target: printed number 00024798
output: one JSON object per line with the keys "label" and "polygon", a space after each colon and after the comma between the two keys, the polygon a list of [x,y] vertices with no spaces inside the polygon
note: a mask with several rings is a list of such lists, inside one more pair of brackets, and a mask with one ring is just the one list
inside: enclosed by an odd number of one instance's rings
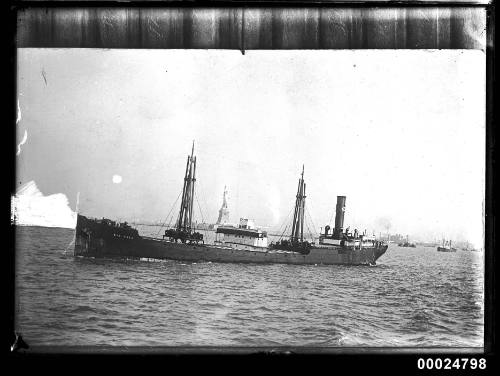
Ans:
{"label": "printed number 00024798", "polygon": [[417,361],[417,369],[437,369],[435,370],[443,369],[472,369],[486,369],[486,358],[475,359],[477,358],[458,358],[454,359],[448,358],[440,359],[442,358],[419,358]]}

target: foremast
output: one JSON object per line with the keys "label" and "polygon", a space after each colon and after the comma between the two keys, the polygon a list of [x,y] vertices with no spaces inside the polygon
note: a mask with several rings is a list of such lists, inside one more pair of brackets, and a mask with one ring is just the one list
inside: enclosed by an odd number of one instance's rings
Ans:
{"label": "foremast", "polygon": [[193,229],[192,226],[192,220],[194,196],[194,190],[196,179],[196,156],[194,156],[194,140],[193,143],[191,156],[188,155],[187,160],[184,181],[181,204],[176,226],[176,230],[191,233]]}
{"label": "foremast", "polygon": [[181,240],[182,243],[189,242],[194,242],[196,243],[203,242],[203,235],[195,231],[193,224],[193,212],[195,188],[196,176],[196,156],[194,156],[194,140],[193,142],[191,155],[188,155],[186,165],[184,180],[181,203],[175,229],[169,229],[165,231],[164,239],[166,237],[173,241]]}
{"label": "foremast", "polygon": [[271,244],[271,248],[276,249],[296,252],[304,254],[310,253],[311,243],[304,241],[304,223],[305,209],[306,187],[304,179],[304,165],[299,179],[294,210],[294,215],[292,223],[292,230],[289,239],[284,239],[277,242],[278,243]]}
{"label": "foremast", "polygon": [[305,200],[306,196],[305,193],[306,185],[304,181],[304,164],[303,169],[298,184],[295,207],[294,212],[294,216],[292,224],[292,232],[290,238],[290,242],[303,242],[304,210],[305,212]]}

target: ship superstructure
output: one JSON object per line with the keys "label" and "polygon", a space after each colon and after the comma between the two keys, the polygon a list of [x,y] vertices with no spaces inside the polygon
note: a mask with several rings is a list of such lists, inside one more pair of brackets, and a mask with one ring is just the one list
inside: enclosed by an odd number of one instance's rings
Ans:
{"label": "ship superstructure", "polygon": [[254,222],[246,218],[240,218],[240,222],[238,226],[224,225],[217,228],[215,235],[215,244],[221,244],[233,247],[236,249],[240,249],[264,251],[268,249],[268,242],[267,233],[256,228]]}
{"label": "ship superstructure", "polygon": [[378,241],[374,235],[368,235],[365,229],[361,234],[356,228],[354,231],[350,231],[350,227],[347,227],[344,231],[344,217],[346,209],[346,196],[337,196],[336,210],[335,215],[335,222],[333,230],[330,232],[331,228],[330,225],[326,225],[323,233],[320,234],[318,247],[328,248],[331,247],[336,248],[357,250],[370,249],[387,249],[387,246],[384,242]]}

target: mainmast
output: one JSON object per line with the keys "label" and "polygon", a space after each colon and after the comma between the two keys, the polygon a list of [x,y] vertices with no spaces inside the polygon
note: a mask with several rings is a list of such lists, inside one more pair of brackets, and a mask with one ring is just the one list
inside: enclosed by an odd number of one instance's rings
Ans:
{"label": "mainmast", "polygon": [[307,241],[304,241],[304,223],[305,209],[306,187],[304,180],[304,164],[298,185],[292,225],[292,231],[289,239],[281,239],[275,244],[271,244],[271,249],[276,249],[297,252],[303,254],[309,254],[312,244]]}
{"label": "mainmast", "polygon": [[304,164],[301,176],[299,180],[296,198],[294,216],[292,224],[292,231],[290,239],[292,242],[303,241],[303,228],[304,222],[305,200],[306,197],[305,192],[306,186],[304,180]]}
{"label": "mainmast", "polygon": [[182,231],[190,233],[192,232],[192,217],[193,211],[194,191],[196,168],[196,158],[194,155],[194,140],[193,142],[192,149],[192,153],[187,159],[182,197],[181,205],[177,223],[176,228],[178,231]]}

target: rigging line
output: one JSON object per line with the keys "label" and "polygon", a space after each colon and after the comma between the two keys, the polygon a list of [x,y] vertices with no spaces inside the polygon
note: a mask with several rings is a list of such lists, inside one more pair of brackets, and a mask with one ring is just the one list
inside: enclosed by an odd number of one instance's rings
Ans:
{"label": "rigging line", "polygon": [[[289,223],[288,224],[288,219],[290,215],[288,214],[284,221],[282,223],[279,227],[275,233],[278,237],[279,235],[279,239],[281,239],[287,228]],[[283,233],[281,230],[284,228]],[[282,233],[281,234],[281,235],[278,234]],[[274,234],[274,231],[273,232]]]}
{"label": "rigging line", "polygon": [[[170,219],[167,226],[169,228],[177,228],[176,225],[177,224],[172,224],[173,219],[174,221],[175,214],[172,214],[170,217]],[[178,219],[179,218],[175,219],[175,222],[179,221],[178,220]],[[177,216],[178,218],[178,215]]]}
{"label": "rigging line", "polygon": [[292,208],[287,215],[285,219],[281,224],[280,227],[279,227],[277,232],[279,233],[283,227],[284,225],[288,226],[289,222],[288,221],[291,214],[294,209],[295,208]]}
{"label": "rigging line", "polygon": [[172,215],[171,214],[170,219],[166,227],[168,228],[172,228],[172,221],[174,217],[174,215]]}
{"label": "rigging line", "polygon": [[276,231],[273,230],[272,232],[278,234],[280,233],[283,228],[287,223],[288,218],[288,214],[285,218],[285,220],[280,223],[279,227],[275,229]]}
{"label": "rigging line", "polygon": [[[198,204],[199,209],[202,220],[202,223],[206,224],[205,223],[204,218],[200,204],[198,199],[198,195],[195,190],[195,195],[194,195]],[[206,237],[207,235],[207,230],[206,226],[202,226],[204,227],[200,230],[205,234]]]}
{"label": "rigging line", "polygon": [[[310,237],[314,243],[315,238],[314,234],[310,229],[309,224],[308,222],[310,221],[306,221],[306,225],[307,229],[309,232]],[[312,219],[311,222],[313,226],[314,229],[314,224],[312,223]]]}
{"label": "rigging line", "polygon": [[309,218],[314,229],[316,228],[316,224],[315,226],[313,219],[312,221],[312,218],[311,214],[307,208],[306,206],[306,214]]}
{"label": "rigging line", "polygon": [[[203,203],[204,198],[202,186],[201,181],[200,183],[199,179],[196,179],[196,186],[194,190],[194,197],[192,197],[198,199],[200,197]],[[204,221],[201,209],[200,202],[198,201],[198,205],[199,207],[200,213],[202,217],[202,221]],[[204,205],[206,209],[205,201],[204,204]],[[201,194],[201,197],[200,196]]]}
{"label": "rigging line", "polygon": [[316,227],[313,220],[312,221],[312,217],[310,213],[306,207],[306,212],[309,217],[309,218],[314,229],[316,229]]}
{"label": "rigging line", "polygon": [[284,234],[288,228],[288,223],[284,230],[282,234],[280,236],[278,240],[281,240],[282,239]]}
{"label": "rigging line", "polygon": [[[312,204],[311,206],[312,203],[310,198],[308,201],[308,205],[305,207],[306,211],[310,217],[312,223],[314,226],[314,222],[312,220],[312,216],[311,216],[309,211],[308,210],[308,206],[312,208]],[[333,217],[333,214],[332,215]]]}
{"label": "rigging line", "polygon": [[327,224],[327,225],[331,225],[333,217],[335,213],[335,211],[332,211],[332,213],[328,223]]}
{"label": "rigging line", "polygon": [[162,229],[163,229],[166,222],[168,218],[176,204],[179,198],[182,193],[183,192],[180,192],[177,198],[171,208],[169,212],[165,218],[165,219],[160,227],[156,235],[157,237]]}
{"label": "rigging line", "polygon": [[[205,210],[208,207],[207,202],[205,198],[204,191],[202,184],[199,181],[198,183],[198,188],[195,192],[196,197],[198,197],[198,195],[201,191],[201,199],[203,203],[203,206],[205,206]],[[200,204],[198,200],[198,204],[200,207]],[[200,208],[200,214],[201,212],[201,206]],[[203,222],[205,222],[203,218],[202,218]],[[207,213],[209,210],[206,210]],[[201,216],[203,217],[203,215]]]}
{"label": "rigging line", "polygon": [[306,210],[304,217],[305,232],[307,236],[307,234],[308,232],[310,237],[311,233],[309,226],[309,222],[307,216],[307,212]]}
{"label": "rigging line", "polygon": [[198,206],[200,213],[202,221],[202,223],[205,223],[204,218],[200,204],[198,198],[198,194],[195,192],[194,196],[198,205]]}
{"label": "rigging line", "polygon": [[309,233],[309,235],[312,241],[314,241],[314,237],[312,236],[312,232],[311,232],[309,227],[306,221],[306,226]]}
{"label": "rigging line", "polygon": [[295,208],[294,208],[292,209],[291,209],[287,216],[286,220],[285,220],[284,224],[286,224],[285,229],[284,229],[282,234],[280,236],[278,240],[280,240],[284,237],[283,236],[287,230],[290,224],[288,220],[288,219],[291,215],[292,211],[294,211]]}
{"label": "rigging line", "polygon": [[[312,218],[307,208],[306,207],[306,212],[309,217],[309,219],[314,229],[316,229],[316,227],[313,220],[312,219]],[[314,240],[314,237],[308,226],[307,222],[306,225],[308,227],[308,231],[309,230],[312,237]]]}

